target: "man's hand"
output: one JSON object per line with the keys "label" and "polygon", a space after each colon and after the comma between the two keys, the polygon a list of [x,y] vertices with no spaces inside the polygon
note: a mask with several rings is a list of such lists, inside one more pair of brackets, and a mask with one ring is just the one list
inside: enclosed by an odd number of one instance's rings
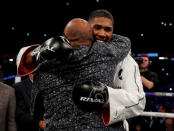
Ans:
{"label": "man's hand", "polygon": [[44,129],[46,128],[46,122],[41,120],[39,122],[39,128]]}
{"label": "man's hand", "polygon": [[85,111],[95,111],[100,110],[105,106],[108,104],[108,91],[106,85],[98,81],[87,81],[80,84],[75,85],[73,89],[73,95],[72,95],[74,102],[78,108],[79,108]]}

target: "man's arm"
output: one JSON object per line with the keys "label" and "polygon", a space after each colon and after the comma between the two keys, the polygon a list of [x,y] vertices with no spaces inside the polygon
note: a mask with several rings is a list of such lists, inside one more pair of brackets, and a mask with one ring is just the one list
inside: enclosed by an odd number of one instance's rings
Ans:
{"label": "man's arm", "polygon": [[39,46],[40,45],[33,45],[29,46],[21,48],[17,56],[16,64],[17,66],[17,74],[21,75],[19,76],[24,76],[29,74],[36,70],[38,66],[38,64],[34,63],[33,64],[31,53],[35,48]]}
{"label": "man's arm", "polygon": [[[72,47],[70,45],[68,40],[62,36],[58,36],[60,37],[54,37],[47,40],[41,45],[36,45],[25,47],[20,50],[18,55],[17,58],[17,72],[20,76],[24,76],[29,74],[33,72],[38,68],[40,64],[47,60],[52,60],[50,59],[56,58],[61,61],[66,61],[68,60],[70,55],[72,51]],[[36,47],[37,46],[39,47]]]}
{"label": "man's arm", "polygon": [[127,119],[133,117],[140,115],[143,111],[145,107],[145,92],[144,94],[142,83],[138,66],[131,56],[129,55],[123,60],[125,61],[120,62],[118,66],[117,65],[117,69],[114,82],[115,82],[115,84],[118,89],[115,89],[108,87],[109,97],[109,108],[104,108],[102,114],[105,125],[109,125],[113,123]]}
{"label": "man's arm", "polygon": [[127,55],[130,51],[131,49],[131,42],[129,38],[127,37],[116,34],[113,34],[112,37],[111,41],[106,43],[109,47],[116,51],[115,53],[114,51],[115,56],[117,56],[117,58],[123,60]]}
{"label": "man's arm", "polygon": [[157,86],[158,82],[158,77],[157,73],[153,72],[150,72],[151,74],[150,78],[146,78],[145,76],[141,75],[142,83],[148,90],[150,90]]}
{"label": "man's arm", "polygon": [[119,63],[121,61],[127,56],[131,49],[131,43],[129,39],[129,38],[122,36],[114,34],[113,34],[112,38],[110,42],[100,43],[96,42],[92,45],[94,46],[93,49],[96,49],[100,51],[97,51],[101,54],[103,54],[103,56],[107,55],[107,56],[109,55],[115,57]]}
{"label": "man's arm", "polygon": [[143,76],[141,76],[142,82],[142,84],[150,90],[151,89],[154,87],[154,83],[151,81],[147,79]]}

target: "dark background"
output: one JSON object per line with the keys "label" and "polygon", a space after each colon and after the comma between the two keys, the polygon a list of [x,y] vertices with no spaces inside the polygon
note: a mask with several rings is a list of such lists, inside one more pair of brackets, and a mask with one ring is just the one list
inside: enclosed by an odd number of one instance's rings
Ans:
{"label": "dark background", "polygon": [[[124,35],[130,38],[132,43],[132,52],[160,52],[162,56],[164,52],[172,52],[172,49],[174,41],[172,36],[174,35],[174,13],[171,1],[154,2],[150,1],[140,1],[142,2],[134,1],[134,2],[110,0],[98,0],[98,2],[95,0],[57,0],[56,2],[52,1],[46,2],[29,1],[21,2],[7,1],[2,4],[1,26],[2,36],[1,46],[3,45],[4,47],[0,49],[1,54],[6,53],[15,53],[23,46],[37,43],[41,43],[52,36],[61,35],[64,27],[69,20],[75,17],[79,17],[87,19],[90,12],[96,9],[100,9],[101,8],[109,10],[113,14],[115,21],[114,33]],[[162,21],[168,24],[165,26],[161,24]],[[169,22],[173,24],[172,26],[169,26]],[[46,32],[47,36],[43,37]],[[29,37],[26,33],[30,33]],[[143,36],[140,35],[143,34]]]}
{"label": "dark background", "polygon": [[[162,1],[135,1],[101,0],[73,0],[41,1],[33,1],[28,1],[19,2],[13,1],[5,1],[1,2],[1,6],[0,10],[1,14],[0,18],[1,24],[1,33],[0,62],[3,66],[4,76],[10,76],[16,74],[16,63],[15,59],[19,49],[25,46],[33,44],[41,44],[47,39],[54,36],[62,35],[64,27],[68,21],[73,18],[78,17],[88,19],[89,13],[94,10],[99,9],[107,9],[113,14],[115,22],[114,33],[129,37],[131,41],[132,45],[132,53],[136,54],[139,53],[159,53],[159,56],[164,56],[170,58],[174,58],[174,53],[173,49],[174,39],[173,40],[174,32],[174,19],[173,2],[168,0]],[[161,88],[165,86],[168,92],[169,87],[173,87],[174,69],[174,61],[169,60],[159,60],[157,56],[156,58],[150,58],[153,62],[150,68],[154,71],[157,71],[160,76],[161,84]],[[9,58],[14,58],[14,62],[9,62]],[[7,80],[4,82],[8,83]]]}

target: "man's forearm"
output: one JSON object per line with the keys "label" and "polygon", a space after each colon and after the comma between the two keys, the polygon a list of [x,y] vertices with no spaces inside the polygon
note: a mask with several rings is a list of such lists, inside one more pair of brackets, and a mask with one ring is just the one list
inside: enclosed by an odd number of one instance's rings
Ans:
{"label": "man's forearm", "polygon": [[151,89],[154,87],[154,83],[151,81],[142,76],[141,75],[142,83],[142,84],[150,90]]}
{"label": "man's forearm", "polygon": [[39,65],[37,63],[32,60],[32,56],[31,53],[33,51],[28,52],[30,53],[27,53],[24,59],[24,64],[26,68],[31,69],[35,68]]}

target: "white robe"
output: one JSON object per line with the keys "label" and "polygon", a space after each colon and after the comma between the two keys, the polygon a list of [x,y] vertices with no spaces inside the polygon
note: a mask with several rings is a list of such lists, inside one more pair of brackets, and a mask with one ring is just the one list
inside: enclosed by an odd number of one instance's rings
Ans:
{"label": "white robe", "polygon": [[144,110],[146,101],[142,83],[141,79],[138,65],[133,58],[129,55],[127,55],[123,61],[122,61],[117,65],[116,72],[114,80],[114,84],[117,89],[116,89],[109,87],[108,86],[109,96],[109,106],[110,108],[108,113],[107,109],[108,111],[107,107],[102,113],[103,118],[105,125],[110,125],[114,123],[119,121],[123,121],[129,118],[131,118],[140,115]]}

